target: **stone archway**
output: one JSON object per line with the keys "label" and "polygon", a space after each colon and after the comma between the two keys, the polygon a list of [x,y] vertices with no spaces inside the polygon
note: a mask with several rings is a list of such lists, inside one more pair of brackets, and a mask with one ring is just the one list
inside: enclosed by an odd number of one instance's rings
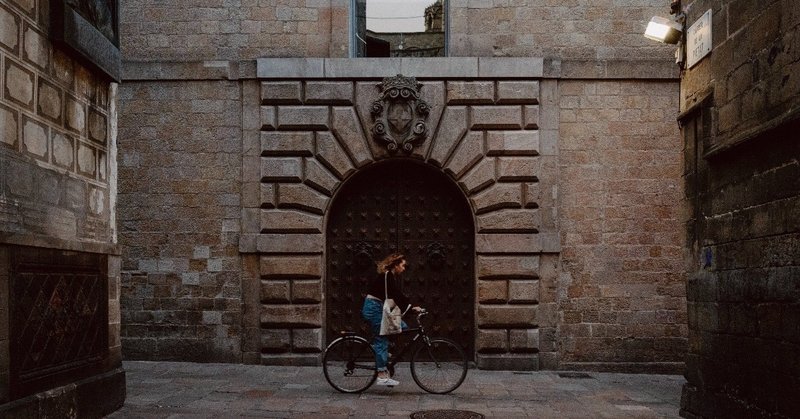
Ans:
{"label": "stone archway", "polygon": [[339,190],[328,212],[328,225],[326,229],[326,276],[325,281],[326,333],[329,341],[337,336],[339,330],[358,330],[364,326],[360,311],[367,282],[375,277],[375,262],[388,253],[399,251],[406,255],[409,265],[400,285],[413,302],[431,309],[433,317],[431,334],[453,338],[472,358],[474,343],[474,225],[471,210],[460,189],[441,172],[427,165],[408,159],[391,159],[365,168],[348,180]]}
{"label": "stone archway", "polygon": [[[399,68],[378,66],[392,61],[259,60],[259,75],[264,77],[253,103],[260,118],[252,126],[252,147],[247,148],[243,169],[252,207],[244,209],[240,252],[254,254],[257,296],[249,302],[253,314],[254,343],[264,364],[316,364],[332,330],[339,327],[336,310],[339,288],[328,286],[331,275],[339,275],[328,261],[335,240],[325,222],[339,210],[335,201],[360,179],[403,177],[411,172],[380,174],[381,166],[397,163],[416,164],[415,172],[436,174],[424,180],[445,179],[467,209],[471,226],[471,257],[458,256],[469,263],[471,291],[460,291],[472,305],[475,322],[468,325],[466,344],[481,369],[538,369],[540,342],[540,256],[555,249],[558,233],[540,234],[542,219],[540,208],[541,191],[552,187],[555,177],[555,157],[540,154],[539,107],[539,73],[509,74],[505,77],[464,75],[457,78],[444,71],[442,78],[428,75],[426,79],[400,87],[417,87],[419,97],[429,106],[396,107],[403,118],[397,118],[391,93],[386,101],[387,76],[400,73]],[[370,272],[370,264],[393,245],[385,239],[370,256],[368,242],[343,244],[345,251],[365,255],[362,272]],[[380,122],[397,131],[413,126],[419,137],[404,137],[391,142],[381,136]],[[343,289],[351,313],[341,313],[359,321],[361,292]],[[552,324],[547,324],[546,351],[552,351]],[[297,64],[302,71],[295,73],[282,72],[283,64]],[[427,66],[435,63],[402,60],[398,64]],[[365,63],[374,63],[375,73],[360,70]],[[420,267],[423,258],[416,254],[410,261]],[[418,97],[414,93],[399,98]]]}

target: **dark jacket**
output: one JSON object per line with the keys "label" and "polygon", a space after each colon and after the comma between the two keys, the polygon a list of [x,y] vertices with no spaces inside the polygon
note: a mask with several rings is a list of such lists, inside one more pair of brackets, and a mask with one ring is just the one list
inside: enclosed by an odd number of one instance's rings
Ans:
{"label": "dark jacket", "polygon": [[[410,302],[407,296],[402,293],[398,286],[397,280],[392,272],[388,272],[386,276],[386,281],[388,293],[388,297],[394,300],[398,307],[404,312],[410,307]],[[386,294],[384,290],[384,274],[379,274],[368,284],[367,291],[368,294],[381,300],[385,298]]]}

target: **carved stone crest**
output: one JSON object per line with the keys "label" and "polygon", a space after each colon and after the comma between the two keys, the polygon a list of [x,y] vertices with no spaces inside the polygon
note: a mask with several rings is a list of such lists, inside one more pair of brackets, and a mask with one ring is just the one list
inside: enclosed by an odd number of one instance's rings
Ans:
{"label": "carved stone crest", "polygon": [[427,138],[428,130],[426,123],[430,110],[429,105],[420,96],[421,83],[417,83],[415,77],[406,77],[399,74],[394,77],[386,77],[378,86],[382,90],[379,99],[372,103],[371,112],[374,123],[372,129],[373,138],[380,143],[385,143],[389,152],[393,153],[400,149],[407,153],[411,152],[414,146],[421,143]]}

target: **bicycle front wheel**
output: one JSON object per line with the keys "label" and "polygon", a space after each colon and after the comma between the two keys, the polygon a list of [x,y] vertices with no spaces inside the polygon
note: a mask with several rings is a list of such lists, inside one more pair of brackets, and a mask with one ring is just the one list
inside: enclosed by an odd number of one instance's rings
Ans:
{"label": "bicycle front wheel", "polygon": [[355,336],[349,336],[340,338],[331,343],[325,351],[323,358],[323,368],[326,379],[332,387],[341,392],[348,393],[359,393],[370,387],[376,379],[377,375],[375,353],[368,341],[363,338]]}
{"label": "bicycle front wheel", "polygon": [[451,340],[442,338],[430,339],[430,345],[423,343],[416,348],[411,360],[411,369],[412,377],[419,387],[430,393],[439,394],[446,394],[458,388],[464,382],[467,372],[467,359],[462,349]]}

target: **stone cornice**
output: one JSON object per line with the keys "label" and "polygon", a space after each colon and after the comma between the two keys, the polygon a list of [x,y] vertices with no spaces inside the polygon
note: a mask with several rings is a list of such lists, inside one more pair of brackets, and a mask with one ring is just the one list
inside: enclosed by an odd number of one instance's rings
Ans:
{"label": "stone cornice", "polygon": [[315,79],[380,79],[398,74],[404,74],[423,79],[623,79],[679,80],[679,70],[672,62],[661,60],[566,60],[530,57],[444,57],[440,58],[262,58],[244,61],[202,61],[182,62],[178,61],[124,62],[122,72],[123,81],[174,80]]}

